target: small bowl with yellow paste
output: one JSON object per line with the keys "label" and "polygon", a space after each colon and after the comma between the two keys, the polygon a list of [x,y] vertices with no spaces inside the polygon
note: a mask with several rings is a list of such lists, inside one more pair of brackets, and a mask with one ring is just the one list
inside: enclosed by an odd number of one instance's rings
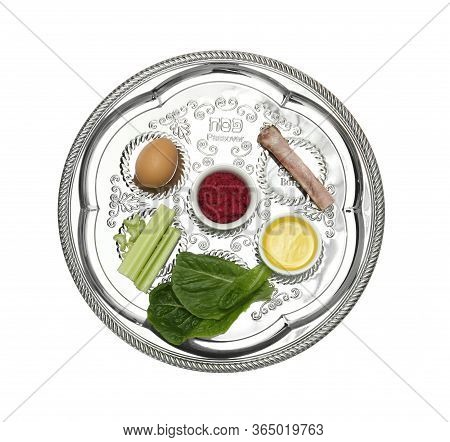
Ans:
{"label": "small bowl with yellow paste", "polygon": [[322,240],[319,232],[315,226],[309,220],[302,216],[290,213],[279,215],[271,219],[262,229],[259,239],[259,247],[260,255],[265,264],[277,273],[285,275],[296,275],[304,272],[311,268],[320,256],[322,245]]}

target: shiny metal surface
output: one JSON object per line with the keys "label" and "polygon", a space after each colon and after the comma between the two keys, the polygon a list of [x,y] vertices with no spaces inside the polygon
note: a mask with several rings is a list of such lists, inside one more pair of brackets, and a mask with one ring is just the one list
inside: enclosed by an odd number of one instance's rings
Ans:
{"label": "shiny metal surface", "polygon": [[[351,115],[334,96],[308,76],[280,62],[252,54],[218,51],[181,56],[150,67],[128,80],[105,99],[89,118],[72,146],[62,177],[59,202],[59,217],[61,240],[68,266],[81,293],[96,314],[116,333],[134,347],[165,362],[186,368],[209,371],[238,371],[261,367],[290,357],[306,349],[327,334],[353,306],[370,278],[381,244],[384,220],[384,203],[381,181],[374,156],[363,133]],[[253,304],[236,322],[226,334],[210,340],[193,339],[179,347],[171,346],[157,336],[146,323],[148,295],[138,292],[132,283],[116,272],[121,257],[111,237],[120,230],[123,220],[137,211],[148,215],[162,201],[177,211],[177,224],[183,228],[182,239],[156,283],[169,277],[176,253],[182,250],[220,255],[249,267],[259,262],[258,241],[260,231],[272,216],[287,210],[306,216],[322,234],[322,252],[315,265],[306,272],[296,276],[276,275],[272,279],[275,290],[271,301]],[[191,206],[190,187],[199,173],[216,164],[232,164],[248,174],[259,187],[261,196],[253,216],[243,225],[231,230],[213,230],[198,220]],[[282,168],[255,141],[263,124],[275,124],[315,174],[333,194],[336,203],[323,213],[316,207]],[[133,184],[135,156],[145,143],[163,133],[176,143],[183,163],[182,172],[173,186],[160,194],[147,194]]]}

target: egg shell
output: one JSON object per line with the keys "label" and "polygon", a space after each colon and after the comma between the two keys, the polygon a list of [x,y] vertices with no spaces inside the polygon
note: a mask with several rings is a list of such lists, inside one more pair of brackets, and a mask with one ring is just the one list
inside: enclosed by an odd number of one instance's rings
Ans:
{"label": "egg shell", "polygon": [[178,163],[178,152],[174,143],[170,140],[166,138],[158,138],[146,145],[140,152],[136,161],[135,174],[139,182],[146,187],[153,188],[158,188],[168,183],[172,178],[176,171]]}

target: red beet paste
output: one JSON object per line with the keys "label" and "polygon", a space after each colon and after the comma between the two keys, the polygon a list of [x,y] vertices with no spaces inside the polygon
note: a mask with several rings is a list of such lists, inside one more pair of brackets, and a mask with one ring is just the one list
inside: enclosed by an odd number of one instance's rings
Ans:
{"label": "red beet paste", "polygon": [[205,178],[200,185],[198,195],[198,202],[201,210],[205,216],[214,222],[224,224],[236,221],[244,215],[250,202],[250,197],[249,190],[244,181],[232,173],[226,172],[215,172]]}

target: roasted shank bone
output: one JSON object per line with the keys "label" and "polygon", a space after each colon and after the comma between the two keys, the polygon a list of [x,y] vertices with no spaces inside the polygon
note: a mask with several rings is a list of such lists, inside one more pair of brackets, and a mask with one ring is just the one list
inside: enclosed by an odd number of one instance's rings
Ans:
{"label": "roasted shank bone", "polygon": [[258,143],[272,154],[301,186],[319,208],[323,210],[333,204],[334,200],[330,193],[314,175],[312,172],[290,146],[286,140],[275,126],[268,126],[262,129],[257,139]]}

